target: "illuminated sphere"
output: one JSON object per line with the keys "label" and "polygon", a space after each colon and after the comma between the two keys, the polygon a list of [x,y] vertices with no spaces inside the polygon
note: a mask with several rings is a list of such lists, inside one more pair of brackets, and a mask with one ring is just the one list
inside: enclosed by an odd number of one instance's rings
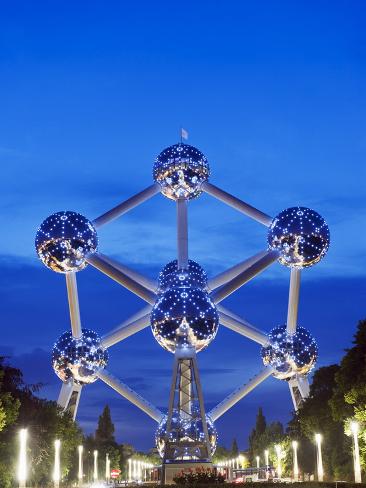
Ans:
{"label": "illuminated sphere", "polygon": [[295,334],[288,334],[286,330],[286,325],[274,327],[268,336],[269,340],[269,345],[262,347],[261,354],[264,365],[273,367],[275,371],[273,375],[277,378],[287,380],[296,375],[307,375],[313,368],[317,360],[318,352],[316,341],[307,329],[298,326]]}
{"label": "illuminated sphere", "polygon": [[279,263],[288,267],[301,268],[309,267],[320,261],[328,251],[330,239],[330,235],[328,226],[323,218],[316,212],[308,208],[302,207],[292,207],[281,212],[278,216],[274,218],[269,229],[268,238],[268,244],[271,249],[280,251]]}
{"label": "illuminated sphere", "polygon": [[[175,409],[172,416],[171,428],[169,436],[169,440],[173,442],[183,441],[204,442],[204,434],[201,418],[183,418]],[[156,446],[161,457],[164,457],[167,433],[167,415],[160,422],[156,431],[155,438]],[[212,456],[215,453],[217,445],[217,432],[214,423],[210,417],[206,414],[207,427]],[[192,446],[192,449],[186,448],[187,452],[180,453],[181,455],[186,455],[195,457],[199,457],[199,453],[196,448]]]}
{"label": "illuminated sphere", "polygon": [[36,250],[39,257],[48,268],[56,272],[64,273],[82,270],[87,264],[85,259],[88,254],[93,253],[97,250],[98,240],[96,230],[90,221],[82,215],[75,212],[67,211],[63,211],[53,214],[43,221],[37,232],[35,242]]}
{"label": "illuminated sphere", "polygon": [[72,378],[78,384],[85,384],[92,383],[97,380],[97,373],[105,367],[108,361],[108,352],[102,347],[100,338],[96,332],[88,329],[82,329],[82,334],[81,338],[74,338],[69,330],[62,334],[54,345],[52,353],[52,361],[55,372],[60,379],[65,382]]}
{"label": "illuminated sphere", "polygon": [[203,182],[207,181],[210,173],[208,161],[201,151],[194,147],[183,143],[179,143],[163,150],[156,159],[153,170],[153,175],[155,182],[159,183],[162,193],[167,197],[174,200],[181,198],[187,199],[191,199],[198,196],[202,192],[201,186]]}
{"label": "illuminated sphere", "polygon": [[153,335],[161,346],[168,351],[174,353],[177,345],[192,345],[197,353],[207,347],[214,338],[218,330],[219,320],[217,309],[207,293],[197,288],[170,288],[159,296],[151,312],[151,324]]}
{"label": "illuminated sphere", "polygon": [[188,269],[182,269],[178,270],[178,264],[177,259],[168,263],[159,274],[158,281],[158,287],[160,291],[163,291],[173,287],[179,287],[206,288],[208,279],[207,275],[203,268],[197,263],[191,260],[188,261]]}

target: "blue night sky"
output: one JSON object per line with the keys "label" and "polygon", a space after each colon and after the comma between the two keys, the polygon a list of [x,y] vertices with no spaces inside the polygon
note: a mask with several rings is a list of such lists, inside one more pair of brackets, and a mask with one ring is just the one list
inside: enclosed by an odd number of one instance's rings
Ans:
{"label": "blue night sky", "polygon": [[[331,248],[325,260],[304,272],[298,323],[310,329],[319,341],[319,366],[337,362],[351,342],[357,321],[365,317],[366,233],[365,167],[366,157],[366,58],[365,3],[361,1],[228,1],[189,1],[181,2],[116,1],[64,2],[1,2],[0,27],[0,131],[1,313],[2,340],[0,352],[25,371],[26,381],[44,383],[43,395],[56,400],[61,384],[51,369],[50,354],[53,342],[70,324],[63,276],[47,270],[34,255],[34,235],[41,221],[56,210],[76,210],[91,219],[151,184],[153,159],[163,148],[177,142],[180,125],[190,132],[189,142],[207,154],[213,174],[210,181],[273,216],[290,205],[311,206],[326,218],[331,230]],[[175,257],[175,206],[159,194],[149,202],[99,231],[101,251],[154,278],[164,264]],[[211,276],[266,247],[266,228],[205,195],[190,203],[190,256],[202,264]],[[161,350],[148,329],[111,348],[109,370],[162,409],[167,406],[173,356]],[[221,327],[213,344],[198,356],[208,409],[260,370],[259,346]],[[78,274],[82,323],[104,334],[144,305],[139,299],[90,267]],[[226,305],[265,331],[286,320],[289,271],[277,263],[228,299]],[[110,403],[118,440],[146,449],[152,446],[155,423],[99,381],[83,390],[78,419],[87,432],[93,431],[104,404]],[[269,420],[288,420],[292,407],[287,384],[270,378],[217,422],[221,442],[229,446],[234,436],[244,449],[259,405]]]}

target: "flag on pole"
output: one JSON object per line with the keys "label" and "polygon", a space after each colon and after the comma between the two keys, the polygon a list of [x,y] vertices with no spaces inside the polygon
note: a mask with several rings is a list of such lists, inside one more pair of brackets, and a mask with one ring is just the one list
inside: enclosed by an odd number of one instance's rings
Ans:
{"label": "flag on pole", "polygon": [[181,140],[188,140],[188,131],[183,128],[181,128]]}

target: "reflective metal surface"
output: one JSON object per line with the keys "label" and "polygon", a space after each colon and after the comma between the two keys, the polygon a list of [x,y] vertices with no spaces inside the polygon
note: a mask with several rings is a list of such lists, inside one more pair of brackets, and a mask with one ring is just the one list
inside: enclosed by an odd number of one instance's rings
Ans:
{"label": "reflective metal surface", "polygon": [[208,279],[207,275],[203,268],[197,263],[191,260],[188,261],[188,269],[182,269],[178,270],[178,264],[177,259],[168,263],[159,274],[158,281],[158,287],[161,292],[173,287],[179,287],[206,288]]}
{"label": "reflective metal surface", "polygon": [[83,216],[75,212],[67,211],[64,211],[53,214],[43,221],[37,232],[35,242],[36,250],[39,257],[45,265],[45,266],[54,271],[63,273],[82,270],[87,264],[85,260],[86,255],[97,251],[98,241],[97,234],[95,229],[91,222]]}
{"label": "reflective metal surface", "polygon": [[63,333],[54,345],[52,353],[52,362],[55,372],[60,379],[65,382],[72,378],[76,383],[81,384],[93,383],[97,378],[96,373],[105,367],[108,361],[108,353],[101,345],[101,340],[97,333],[88,329],[82,329],[82,337],[79,339],[73,337],[69,331]]}
{"label": "reflective metal surface", "polygon": [[163,150],[156,159],[153,170],[153,175],[155,182],[159,183],[161,187],[161,192],[167,197],[174,200],[181,198],[190,199],[198,196],[201,192],[201,186],[203,182],[207,181],[210,173],[208,162],[203,153],[194,147],[183,143],[179,143]]}
{"label": "reflective metal surface", "polygon": [[312,370],[316,363],[318,355],[318,351],[316,341],[307,329],[298,326],[295,334],[288,334],[286,330],[286,325],[282,325],[274,328],[268,335],[270,343],[268,346],[263,346],[261,350],[261,354],[264,365],[272,367],[277,371],[272,375],[279,379],[289,379],[297,374],[302,375],[306,375]]}
{"label": "reflective metal surface", "polygon": [[282,211],[273,221],[269,229],[268,238],[268,244],[271,249],[275,249],[280,251],[279,262],[288,267],[302,268],[312,266],[321,260],[329,249],[330,235],[328,226],[323,218],[316,211],[303,207],[294,207]]}

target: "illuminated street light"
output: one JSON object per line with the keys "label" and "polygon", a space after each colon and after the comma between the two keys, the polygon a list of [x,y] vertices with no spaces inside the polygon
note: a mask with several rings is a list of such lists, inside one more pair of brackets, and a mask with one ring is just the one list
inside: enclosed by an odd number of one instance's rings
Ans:
{"label": "illuminated street light", "polygon": [[260,465],[260,458],[261,457],[257,456],[256,457],[257,468],[259,469]]}
{"label": "illuminated street light", "polygon": [[276,445],[275,448],[277,456],[277,477],[280,478],[282,477],[282,473],[281,456],[281,447],[280,445]]}
{"label": "illuminated street light", "polygon": [[246,458],[241,454],[239,456],[239,460],[241,469],[244,469],[244,462]]}
{"label": "illuminated street light", "polygon": [[61,475],[60,470],[60,440],[56,439],[54,443],[55,450],[54,467],[54,475],[53,473],[54,486],[55,488],[59,488],[60,479]]}
{"label": "illuminated street light", "polygon": [[353,446],[354,468],[354,473],[355,483],[360,483],[362,482],[361,473],[360,461],[359,446],[358,438],[359,430],[359,424],[355,421],[351,422],[351,429],[353,436]]}
{"label": "illuminated street light", "polygon": [[130,483],[132,480],[132,461],[130,457],[128,460],[128,479]]}
{"label": "illuminated street light", "polygon": [[106,471],[105,475],[107,483],[110,479],[110,462],[109,455],[110,454],[106,453]]}
{"label": "illuminated street light", "polygon": [[96,450],[95,449],[93,454],[94,456],[94,466],[93,477],[94,481],[97,481],[98,479],[98,451]]}
{"label": "illuminated street light", "polygon": [[295,481],[298,481],[299,475],[298,458],[297,454],[298,444],[297,440],[292,442],[293,454],[293,476]]}
{"label": "illuminated street light", "polygon": [[315,436],[315,438],[317,446],[317,469],[318,481],[322,482],[324,478],[324,474],[322,458],[322,452],[321,448],[322,438],[321,434],[317,433]]}
{"label": "illuminated street light", "polygon": [[78,447],[78,474],[79,486],[83,485],[82,484],[83,478],[83,447],[84,446],[80,445]]}
{"label": "illuminated street light", "polygon": [[19,488],[26,488],[27,470],[27,458],[26,454],[27,446],[27,429],[21,429],[19,433],[19,451],[18,470],[18,474]]}
{"label": "illuminated street light", "polygon": [[270,478],[269,477],[269,452],[270,451],[266,450],[264,452],[265,459],[266,471],[266,479]]}

